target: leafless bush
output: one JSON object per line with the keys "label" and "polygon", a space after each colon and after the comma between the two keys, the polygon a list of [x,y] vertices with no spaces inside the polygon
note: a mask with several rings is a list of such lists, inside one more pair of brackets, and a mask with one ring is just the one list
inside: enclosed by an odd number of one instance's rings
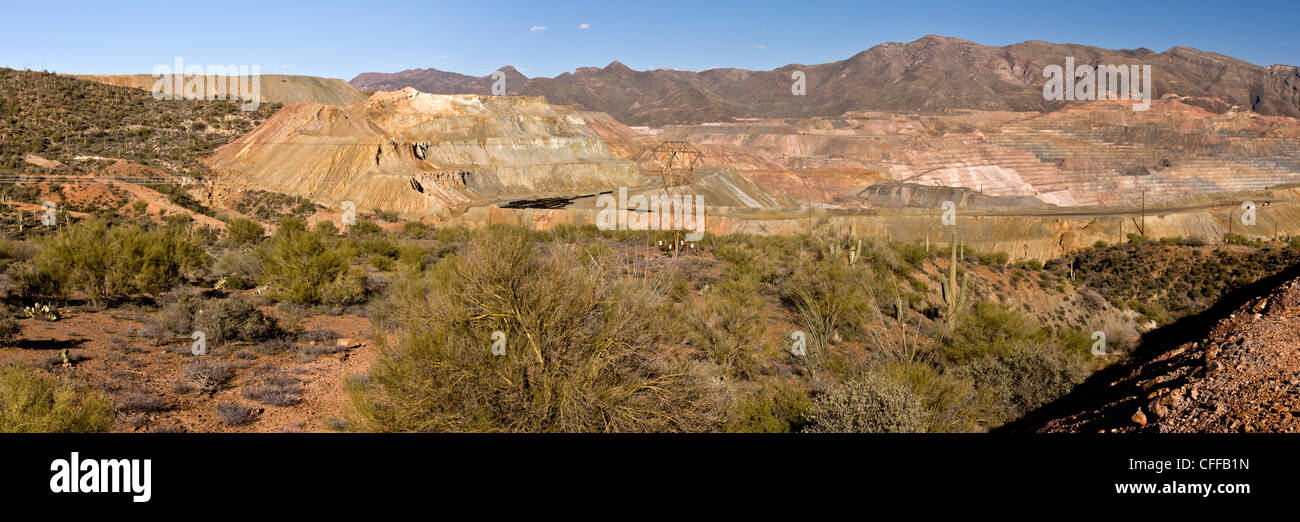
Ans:
{"label": "leafless bush", "polygon": [[224,401],[216,404],[215,408],[222,423],[233,426],[243,425],[248,424],[256,420],[258,413],[255,409],[246,405],[234,402]]}
{"label": "leafless bush", "polygon": [[165,411],[172,409],[174,405],[157,395],[143,391],[136,391],[117,401],[117,406],[119,411],[127,413],[151,413]]}
{"label": "leafless bush", "polygon": [[290,376],[278,374],[271,374],[260,378],[257,383],[247,387],[242,391],[245,397],[264,404],[280,406],[291,406],[301,402],[300,394],[303,390],[300,380]]}
{"label": "leafless bush", "polygon": [[229,364],[202,358],[188,364],[182,370],[182,376],[200,390],[209,393],[215,392],[225,385],[233,376],[234,372]]}

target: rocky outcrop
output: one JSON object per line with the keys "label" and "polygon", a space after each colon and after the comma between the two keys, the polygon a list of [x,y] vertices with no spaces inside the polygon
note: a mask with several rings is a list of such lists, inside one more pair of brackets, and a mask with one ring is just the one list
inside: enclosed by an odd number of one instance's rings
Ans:
{"label": "rocky outcrop", "polygon": [[1216,323],[1205,338],[1173,346],[1135,361],[1108,374],[1107,379],[1077,393],[1079,400],[1062,411],[1068,413],[1039,424],[1027,423],[1020,429],[1053,432],[1150,432],[1173,433],[1244,432],[1300,432],[1300,350],[1300,280],[1292,280],[1264,295],[1250,299]]}

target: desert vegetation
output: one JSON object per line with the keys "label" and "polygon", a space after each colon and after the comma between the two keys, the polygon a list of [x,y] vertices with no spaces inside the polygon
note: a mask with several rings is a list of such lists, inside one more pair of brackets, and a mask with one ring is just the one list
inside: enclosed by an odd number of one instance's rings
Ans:
{"label": "desert vegetation", "polygon": [[[3,347],[26,346],[25,330],[74,316],[131,316],[133,324],[112,357],[129,364],[94,387],[79,369],[90,362],[76,347],[5,371],[5,427],[14,430],[175,430],[178,412],[203,411],[222,429],[256,429],[270,412],[297,407],[310,397],[300,364],[344,358],[357,343],[308,323],[306,318],[355,317],[367,319],[374,356],[361,373],[330,384],[347,392],[345,404],[327,424],[335,429],[363,431],[633,432],[652,431],[813,432],[964,432],[994,429],[1068,392],[1094,371],[1118,359],[1091,356],[1091,331],[1106,331],[1109,351],[1121,354],[1139,339],[1135,332],[1202,311],[1225,293],[1294,265],[1300,245],[1284,242],[1130,241],[1115,245],[1100,244],[1062,259],[1011,264],[1004,253],[890,241],[831,227],[806,236],[709,235],[689,249],[675,253],[658,233],[604,232],[589,226],[560,225],[544,232],[515,225],[440,228],[413,222],[382,228],[370,216],[349,227],[277,213],[273,224],[232,216],[219,231],[184,218],[150,219],[125,207],[0,240],[8,309],[0,320]],[[153,352],[171,369],[166,380],[127,378]],[[203,332],[206,354],[192,354],[193,332]]]}
{"label": "desert vegetation", "polygon": [[[0,173],[12,173],[20,169],[41,171],[40,167],[22,162],[25,155],[31,154],[69,164],[95,160],[75,160],[79,157],[117,158],[161,168],[177,174],[196,175],[206,170],[197,160],[211,153],[213,149],[245,133],[279,109],[279,104],[265,104],[254,112],[241,112],[238,102],[220,100],[160,101],[144,90],[106,85],[50,73],[0,68],[0,137]],[[59,173],[59,169],[44,169],[49,174]]]}

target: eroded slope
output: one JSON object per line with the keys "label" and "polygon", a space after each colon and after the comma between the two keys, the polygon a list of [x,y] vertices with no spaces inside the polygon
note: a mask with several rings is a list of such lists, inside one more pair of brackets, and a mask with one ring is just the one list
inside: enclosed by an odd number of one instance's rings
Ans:
{"label": "eroded slope", "polygon": [[318,104],[290,105],[249,134],[220,149],[206,162],[217,171],[217,180],[229,188],[256,188],[307,197],[334,207],[351,200],[361,209],[397,211],[410,219],[448,215],[475,203],[502,199],[590,193],[620,186],[639,186],[645,182],[634,164],[615,155],[602,137],[589,127],[586,113],[547,103],[543,98],[429,94],[410,89],[379,93],[364,101],[341,107]]}

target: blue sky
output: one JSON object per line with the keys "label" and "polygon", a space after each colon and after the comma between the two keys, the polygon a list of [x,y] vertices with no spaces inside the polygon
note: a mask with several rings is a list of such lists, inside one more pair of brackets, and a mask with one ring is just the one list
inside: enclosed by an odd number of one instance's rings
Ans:
{"label": "blue sky", "polygon": [[514,65],[528,76],[551,76],[585,66],[603,66],[616,59],[637,70],[664,67],[694,70],[718,67],[769,69],[792,63],[812,64],[843,59],[885,41],[909,41],[933,33],[996,46],[1036,39],[1119,48],[1146,47],[1160,52],[1177,44],[1218,52],[1259,64],[1300,64],[1300,2],[1258,2],[908,1],[898,2],[790,0],[782,1],[626,1],[622,0],[555,2],[542,0],[382,2],[335,1],[301,2],[91,2],[75,1],[6,2],[0,41],[0,66],[72,73],[148,73],[158,63],[170,64],[179,55],[189,64],[259,64],[263,73],[305,74],[349,79],[361,72],[430,67],[483,76],[503,65]]}

